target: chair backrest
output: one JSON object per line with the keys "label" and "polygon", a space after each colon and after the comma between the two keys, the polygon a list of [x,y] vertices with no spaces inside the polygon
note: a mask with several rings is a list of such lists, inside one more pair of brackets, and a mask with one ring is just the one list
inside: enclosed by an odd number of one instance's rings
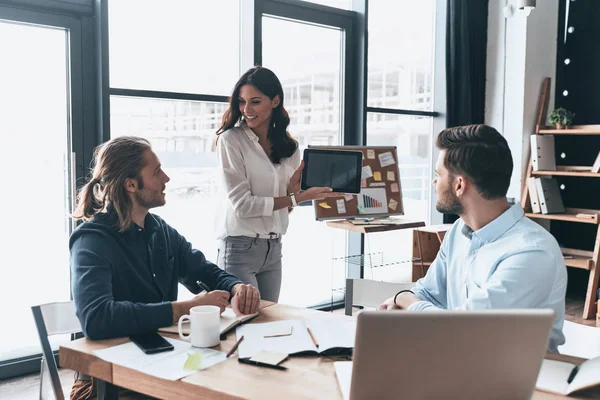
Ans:
{"label": "chair backrest", "polygon": [[[52,398],[48,395],[53,393],[53,398],[59,400],[64,400],[64,395],[59,378],[57,364],[48,338],[53,335],[62,334],[67,334],[81,332],[81,325],[76,315],[74,301],[62,302],[50,303],[31,307],[40,340],[43,355],[42,360],[40,380],[40,399]],[[46,385],[51,382],[51,390]]]}
{"label": "chair backrest", "polygon": [[413,282],[399,283],[377,281],[365,279],[346,279],[345,310],[345,315],[352,315],[352,308],[354,305],[375,308],[388,298],[393,296],[401,290],[410,289],[416,284]]}

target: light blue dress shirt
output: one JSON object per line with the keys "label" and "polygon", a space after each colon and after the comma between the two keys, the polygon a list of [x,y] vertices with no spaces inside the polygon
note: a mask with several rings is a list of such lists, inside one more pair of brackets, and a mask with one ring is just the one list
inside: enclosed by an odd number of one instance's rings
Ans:
{"label": "light blue dress shirt", "polygon": [[521,205],[517,203],[478,231],[473,231],[460,218],[446,234],[438,254],[424,278],[420,279],[412,290],[422,300],[411,305],[407,310],[470,310],[524,308],[543,308],[555,310],[555,318],[548,348],[554,353],[565,340],[562,330],[564,321],[567,278],[566,268],[560,248],[554,237],[542,227],[525,217]]}

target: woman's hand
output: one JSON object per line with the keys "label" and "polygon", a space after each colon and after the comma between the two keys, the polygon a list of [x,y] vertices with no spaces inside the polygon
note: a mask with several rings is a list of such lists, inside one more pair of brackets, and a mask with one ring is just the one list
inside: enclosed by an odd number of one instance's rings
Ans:
{"label": "woman's hand", "polygon": [[298,203],[314,200],[319,200],[331,197],[343,197],[343,193],[333,192],[331,188],[327,187],[312,187],[295,196]]}

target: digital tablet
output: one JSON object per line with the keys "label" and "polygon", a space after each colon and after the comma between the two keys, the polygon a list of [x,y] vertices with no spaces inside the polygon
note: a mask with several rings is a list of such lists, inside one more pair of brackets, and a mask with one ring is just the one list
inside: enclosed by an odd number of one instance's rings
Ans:
{"label": "digital tablet", "polygon": [[362,155],[361,151],[316,149],[308,148],[304,150],[304,167],[302,172],[301,189],[305,190],[312,187],[331,187],[334,192],[353,193],[359,193],[361,189]]}

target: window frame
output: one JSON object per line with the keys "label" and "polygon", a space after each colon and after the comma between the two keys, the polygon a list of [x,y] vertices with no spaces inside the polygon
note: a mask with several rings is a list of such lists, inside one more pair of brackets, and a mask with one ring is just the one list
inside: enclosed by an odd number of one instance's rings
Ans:
{"label": "window frame", "polygon": [[[92,50],[95,45],[92,34],[92,18],[89,12],[90,7],[85,7],[81,4],[61,4],[47,3],[41,4],[37,1],[27,1],[19,4],[19,7],[0,5],[0,19],[5,21],[59,28],[69,30],[68,42],[69,46],[68,63],[70,78],[70,90],[68,99],[70,111],[69,115],[71,152],[74,156],[75,164],[72,177],[73,182],[82,181],[86,174],[85,165],[89,165],[85,150],[90,144],[96,142],[94,122],[95,118],[95,89],[88,79],[94,68],[94,55]],[[9,360],[0,361],[0,380],[35,372],[40,370],[41,357],[40,353]],[[69,187],[70,208],[74,207],[75,187]],[[58,351],[55,352],[58,361]]]}

